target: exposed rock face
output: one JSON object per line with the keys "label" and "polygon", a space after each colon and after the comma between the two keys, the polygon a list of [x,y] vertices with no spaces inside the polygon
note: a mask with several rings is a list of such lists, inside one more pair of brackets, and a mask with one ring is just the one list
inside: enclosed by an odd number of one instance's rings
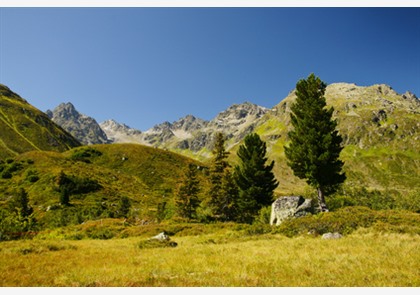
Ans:
{"label": "exposed rock face", "polygon": [[146,144],[161,147],[188,150],[195,152],[202,150],[204,148],[211,149],[213,142],[213,135],[217,132],[223,132],[231,141],[231,146],[238,142],[248,134],[254,130],[258,120],[269,110],[265,108],[248,102],[241,104],[234,104],[226,110],[218,114],[213,120],[207,121],[189,115],[172,123],[167,122],[157,125],[143,133],[143,142]]}
{"label": "exposed rock face", "polygon": [[130,127],[124,124],[119,123],[111,119],[112,120],[107,120],[99,124],[101,128],[106,134],[109,141],[116,143],[143,143],[142,136],[142,132],[139,130]]}
{"label": "exposed rock face", "polygon": [[285,197],[281,197],[272,203],[272,208],[270,221],[270,225],[274,225],[275,221],[277,226],[281,224],[284,220],[288,218],[292,218],[304,216],[312,213],[312,199],[306,199],[301,196],[287,196]]}
{"label": "exposed rock face", "polygon": [[105,133],[96,121],[96,120],[80,113],[76,110],[73,104],[69,103],[63,103],[58,106],[52,111],[48,110],[46,113],[52,121],[59,125],[82,143],[86,145],[93,144],[101,144],[109,142],[107,137]]}

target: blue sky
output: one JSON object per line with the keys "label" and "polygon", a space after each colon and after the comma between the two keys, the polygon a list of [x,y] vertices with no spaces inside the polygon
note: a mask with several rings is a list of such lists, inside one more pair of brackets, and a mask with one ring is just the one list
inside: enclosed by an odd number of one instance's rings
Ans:
{"label": "blue sky", "polygon": [[174,121],[190,113],[208,121],[233,104],[248,101],[269,108],[280,102],[295,86],[297,81],[314,73],[327,83],[347,82],[359,85],[388,84],[401,94],[408,90],[420,97],[420,8],[181,8],[144,8],[0,8],[0,81],[41,110],[52,109],[62,102],[72,102],[80,112],[93,117],[99,122],[111,118],[143,131],[163,121]]}

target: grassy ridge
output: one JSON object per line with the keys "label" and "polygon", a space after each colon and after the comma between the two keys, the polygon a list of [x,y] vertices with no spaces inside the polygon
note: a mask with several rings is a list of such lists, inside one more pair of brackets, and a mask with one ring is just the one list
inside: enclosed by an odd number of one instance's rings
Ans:
{"label": "grassy ridge", "polygon": [[[38,221],[60,225],[58,219],[62,218],[62,214],[71,215],[79,215],[78,220],[68,221],[79,223],[86,219],[97,218],[101,215],[100,211],[111,213],[116,210],[116,206],[121,197],[128,197],[132,204],[132,210],[138,218],[155,220],[158,206],[164,202],[168,203],[167,210],[173,205],[173,195],[186,167],[190,163],[194,163],[199,167],[204,166],[196,161],[171,152],[134,144],[115,144],[111,145],[99,145],[76,148],[63,153],[36,151],[28,152],[17,156],[12,164],[19,168],[6,179],[0,179],[0,205],[6,206],[9,196],[14,195],[22,188],[29,194],[30,204],[34,209]],[[83,183],[97,183],[100,188],[86,193],[76,193],[70,197],[71,207],[65,208],[59,205],[60,193],[58,189],[57,179],[61,172]],[[204,170],[200,170],[200,177],[203,177]],[[31,181],[36,174],[36,181]]]}
{"label": "grassy ridge", "polygon": [[37,150],[41,150],[64,151],[80,145],[80,143],[60,127],[52,122],[45,114],[29,104],[18,95],[5,86],[0,84],[0,128],[1,132],[0,139],[0,160],[15,156],[26,151]]}

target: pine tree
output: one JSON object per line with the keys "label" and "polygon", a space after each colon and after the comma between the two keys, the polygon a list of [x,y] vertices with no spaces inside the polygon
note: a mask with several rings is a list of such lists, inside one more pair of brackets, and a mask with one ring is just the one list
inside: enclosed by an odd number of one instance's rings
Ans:
{"label": "pine tree", "polygon": [[30,206],[29,201],[28,193],[22,188],[20,188],[19,192],[13,199],[10,205],[11,209],[21,217],[21,218],[26,219],[33,213],[33,208]]}
{"label": "pine tree", "polygon": [[193,164],[189,164],[185,174],[184,178],[179,187],[176,197],[176,205],[180,216],[185,218],[192,219],[196,218],[196,213],[197,209],[200,204],[200,200],[198,195],[200,190],[199,181],[197,177],[197,166]]}
{"label": "pine tree", "polygon": [[228,153],[225,149],[225,136],[221,132],[215,134],[215,142],[212,152],[214,156],[212,160],[210,171],[210,186],[209,193],[210,201],[208,202],[214,218],[220,221],[228,221],[236,219],[238,191],[231,172],[229,163],[227,161]]}
{"label": "pine tree", "polygon": [[127,218],[131,207],[131,202],[129,198],[125,196],[124,196],[119,200],[117,212],[117,217],[120,217]]}
{"label": "pine tree", "polygon": [[344,163],[339,159],[339,155],[343,147],[341,146],[342,140],[336,129],[337,121],[332,119],[333,107],[326,109],[326,101],[324,96],[326,84],[312,73],[306,80],[302,79],[296,84],[296,94],[297,98],[291,107],[291,122],[294,129],[288,133],[290,144],[284,147],[288,165],[290,166],[296,176],[302,179],[306,179],[307,183],[316,189],[318,194],[318,200],[321,212],[328,211],[324,196],[335,191],[338,187],[346,178],[345,174],[341,172]]}
{"label": "pine tree", "polygon": [[241,161],[240,165],[235,167],[235,177],[236,183],[239,188],[239,197],[238,204],[242,220],[241,221],[250,223],[261,208],[272,204],[273,200],[274,189],[279,185],[272,171],[274,165],[274,161],[267,165],[268,158],[266,156],[266,143],[260,139],[259,135],[254,133],[246,136],[244,140],[244,144],[240,146],[237,154]]}

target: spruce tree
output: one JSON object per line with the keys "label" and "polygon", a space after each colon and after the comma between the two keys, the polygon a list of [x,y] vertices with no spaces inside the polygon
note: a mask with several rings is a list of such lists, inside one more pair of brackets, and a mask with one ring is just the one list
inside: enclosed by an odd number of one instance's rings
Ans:
{"label": "spruce tree", "polygon": [[238,191],[231,172],[229,163],[227,161],[228,153],[225,149],[225,137],[222,133],[218,132],[215,136],[214,148],[213,148],[212,152],[214,156],[212,160],[210,171],[210,178],[209,195],[210,199],[208,203],[210,207],[214,218],[220,221],[228,221],[235,220],[236,216],[237,208]]}
{"label": "spruce tree", "polygon": [[33,208],[30,206],[29,201],[28,193],[22,188],[20,188],[18,194],[13,198],[11,203],[10,206],[13,212],[17,213],[21,218],[26,219],[33,213]]}
{"label": "spruce tree", "polygon": [[193,219],[196,217],[196,212],[200,202],[198,194],[200,190],[199,181],[197,177],[197,166],[193,164],[189,164],[184,177],[178,189],[176,196],[176,205],[179,215],[184,218]]}
{"label": "spruce tree", "polygon": [[296,100],[291,106],[291,122],[294,129],[288,133],[290,144],[284,147],[288,165],[290,166],[296,176],[302,179],[306,179],[306,182],[317,190],[318,196],[318,201],[321,212],[328,211],[325,200],[325,196],[335,191],[338,187],[346,178],[345,174],[341,172],[344,163],[338,158],[343,147],[341,146],[342,140],[336,129],[337,121],[332,119],[333,107],[327,109],[324,94],[327,85],[312,73],[307,79],[303,79],[298,82],[296,86]]}
{"label": "spruce tree", "polygon": [[125,196],[124,196],[119,200],[117,212],[117,217],[127,218],[131,207],[131,202],[129,198]]}
{"label": "spruce tree", "polygon": [[252,222],[259,210],[263,207],[271,205],[273,201],[274,189],[279,185],[272,171],[274,165],[274,161],[268,164],[265,163],[269,160],[266,156],[266,143],[262,141],[258,134],[254,133],[246,136],[244,140],[244,144],[240,146],[237,155],[241,161],[239,165],[235,167],[235,180],[239,190],[239,196],[238,205],[240,212],[242,222]]}

